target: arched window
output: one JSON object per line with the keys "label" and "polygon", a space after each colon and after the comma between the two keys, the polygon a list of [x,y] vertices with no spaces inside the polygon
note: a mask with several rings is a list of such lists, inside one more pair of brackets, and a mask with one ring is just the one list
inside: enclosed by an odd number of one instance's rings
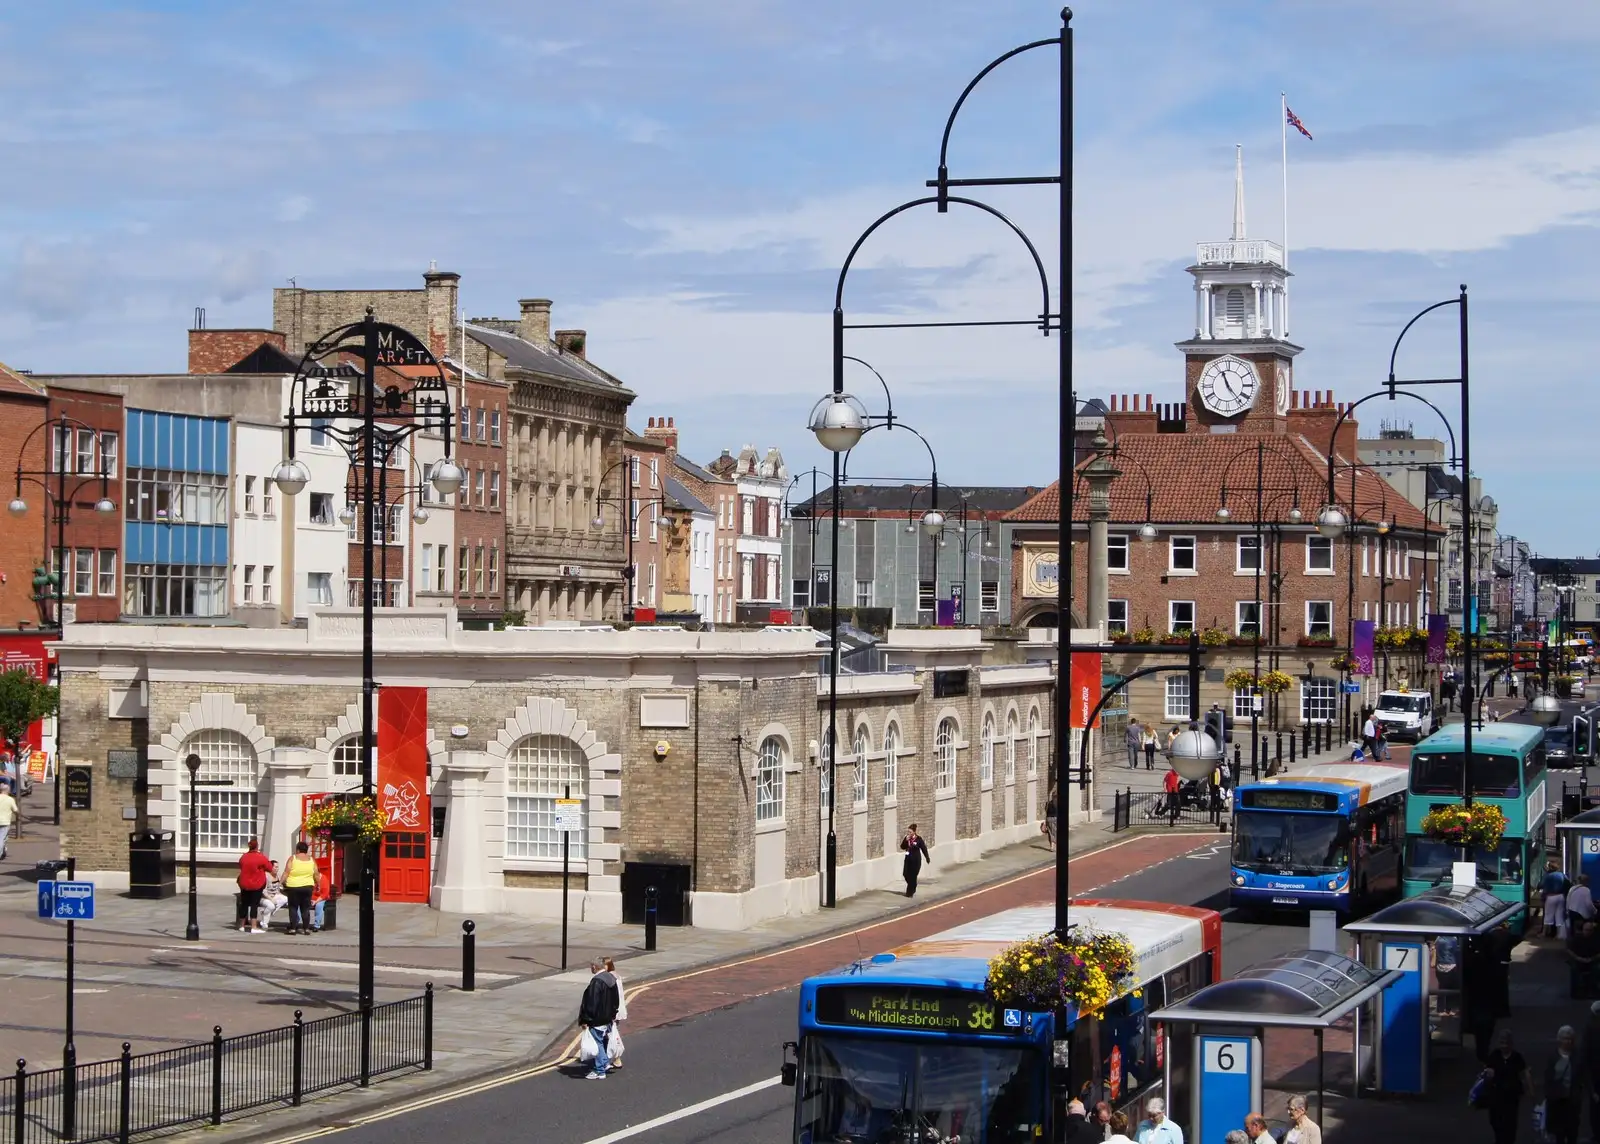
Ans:
{"label": "arched window", "polygon": [[1028,773],[1030,777],[1036,776],[1038,767],[1038,736],[1040,728],[1039,708],[1035,707],[1030,710],[1028,722]]}
{"label": "arched window", "polygon": [[1014,782],[1016,775],[1016,742],[1018,734],[1018,723],[1016,711],[1012,711],[1007,715],[1005,763],[1005,778],[1008,783]]}
{"label": "arched window", "polygon": [[854,748],[855,754],[855,776],[853,796],[854,804],[858,806],[866,804],[868,797],[868,762],[869,740],[867,727],[864,723],[857,729]]}
{"label": "arched window", "polygon": [[890,723],[886,729],[884,744],[885,756],[883,770],[883,796],[886,801],[897,797],[898,757],[900,742],[899,730],[896,724]]}
{"label": "arched window", "polygon": [[250,838],[257,835],[257,790],[260,769],[254,748],[248,740],[236,731],[212,728],[196,732],[187,739],[176,754],[181,766],[191,753],[200,756],[201,764],[195,777],[201,782],[227,780],[232,786],[200,786],[191,792],[186,769],[180,780],[179,850],[188,847],[191,796],[195,801],[197,848],[241,852]]}
{"label": "arched window", "polygon": [[570,834],[570,858],[584,860],[588,837],[586,783],[589,760],[576,742],[563,736],[534,735],[518,740],[507,757],[505,851],[507,858],[560,860],[563,853],[563,833],[555,829],[555,800],[568,797],[580,800],[580,830]]}
{"label": "arched window", "polygon": [[345,739],[336,744],[331,753],[331,772],[335,777],[348,776],[360,777],[362,773],[361,752],[361,741],[359,735]]}
{"label": "arched window", "polygon": [[758,755],[756,779],[756,822],[782,820],[784,813],[784,751],[782,742],[777,736],[769,736],[761,742]]}
{"label": "arched window", "polygon": [[819,751],[820,781],[820,806],[824,813],[832,807],[833,751],[832,746],[833,740],[832,727],[823,731]]}
{"label": "arched window", "polygon": [[980,782],[985,785],[992,784],[994,775],[995,721],[992,713],[985,713],[981,733],[980,772]]}
{"label": "arched window", "polygon": [[956,754],[956,725],[954,719],[946,717],[938,724],[935,742],[935,790],[939,792],[955,790]]}

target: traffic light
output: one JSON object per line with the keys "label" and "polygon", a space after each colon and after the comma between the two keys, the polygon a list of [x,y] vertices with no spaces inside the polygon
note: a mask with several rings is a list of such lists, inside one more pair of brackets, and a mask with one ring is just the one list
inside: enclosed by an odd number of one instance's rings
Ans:
{"label": "traffic light", "polygon": [[1593,709],[1588,713],[1574,716],[1571,726],[1572,751],[1574,758],[1582,759],[1586,761],[1592,757],[1594,752],[1594,730]]}

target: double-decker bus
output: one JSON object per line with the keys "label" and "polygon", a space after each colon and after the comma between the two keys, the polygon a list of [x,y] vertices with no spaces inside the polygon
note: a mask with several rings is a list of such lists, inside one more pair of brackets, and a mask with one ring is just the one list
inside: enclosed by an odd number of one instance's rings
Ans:
{"label": "double-decker bus", "polygon": [[[1470,771],[1472,802],[1498,806],[1506,816],[1507,828],[1497,848],[1474,847],[1469,857],[1476,862],[1479,882],[1501,899],[1526,905],[1544,870],[1547,803],[1546,760],[1542,727],[1521,723],[1497,722],[1473,727]],[[1452,879],[1453,863],[1463,858],[1460,847],[1426,837],[1421,831],[1422,818],[1437,805],[1460,804],[1464,788],[1463,763],[1465,749],[1462,724],[1450,724],[1414,747],[1410,757],[1403,892],[1408,898]],[[1528,914],[1526,910],[1512,925],[1519,928]]]}
{"label": "double-decker bus", "polygon": [[1352,763],[1312,765],[1297,772],[1241,785],[1235,790],[1229,902],[1233,906],[1286,910],[1331,909],[1349,917],[1380,901],[1399,896],[1407,782],[1405,767]]}
{"label": "double-decker bus", "polygon": [[[796,1087],[794,1144],[983,1141],[989,1144],[1032,1144],[1053,1138],[1052,1068],[1065,1068],[1064,1089],[1088,1101],[1107,1100],[1120,1107],[1132,1106],[1171,1083],[1186,1087],[1191,1066],[1188,1038],[1175,1039],[1169,1058],[1160,1030],[1144,1016],[1221,978],[1221,915],[1195,907],[1117,900],[1079,900],[1072,905],[1072,925],[1126,935],[1138,953],[1135,988],[1096,1017],[1082,1017],[1070,1006],[1065,1012],[1066,1029],[1058,1032],[1053,1013],[1000,1008],[985,993],[988,962],[1009,945],[1053,929],[1053,907],[1027,907],[1004,911],[807,980],[800,986],[798,1042],[787,1043],[784,1079]],[[1058,1038],[1069,1040],[1065,1062],[1053,1065],[1053,1045]]]}

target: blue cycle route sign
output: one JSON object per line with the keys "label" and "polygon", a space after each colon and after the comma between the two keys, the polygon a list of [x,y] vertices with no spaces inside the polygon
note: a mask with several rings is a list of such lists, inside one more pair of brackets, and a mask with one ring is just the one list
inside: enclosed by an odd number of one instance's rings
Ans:
{"label": "blue cycle route sign", "polygon": [[57,881],[54,886],[54,917],[59,920],[85,921],[95,919],[94,883],[85,881]]}
{"label": "blue cycle route sign", "polygon": [[54,918],[55,902],[55,882],[50,880],[44,880],[37,883],[38,895],[38,917],[42,919],[50,919]]}

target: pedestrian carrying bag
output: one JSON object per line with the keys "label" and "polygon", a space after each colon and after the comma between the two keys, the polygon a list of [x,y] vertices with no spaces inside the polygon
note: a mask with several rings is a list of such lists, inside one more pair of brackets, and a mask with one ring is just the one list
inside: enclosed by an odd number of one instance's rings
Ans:
{"label": "pedestrian carrying bag", "polygon": [[1489,1099],[1489,1084],[1486,1076],[1480,1075],[1474,1082],[1469,1091],[1468,1098],[1469,1106],[1475,1109],[1484,1109],[1488,1107]]}
{"label": "pedestrian carrying bag", "polygon": [[586,1027],[581,1035],[578,1056],[580,1062],[587,1063],[593,1061],[598,1054],[599,1046],[592,1029]]}

